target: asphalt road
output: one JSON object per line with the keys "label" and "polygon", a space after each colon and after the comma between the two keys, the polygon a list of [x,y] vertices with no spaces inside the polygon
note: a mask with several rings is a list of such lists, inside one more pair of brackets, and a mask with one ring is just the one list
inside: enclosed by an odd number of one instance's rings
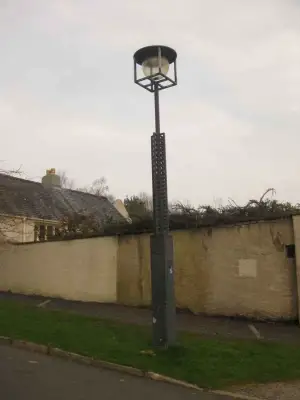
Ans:
{"label": "asphalt road", "polygon": [[0,396],[1,400],[91,400],[117,400],[121,399],[142,400],[186,400],[190,399],[209,400],[230,400],[230,397],[198,392],[171,385],[109,371],[81,365],[65,360],[37,354],[7,346],[0,346]]}

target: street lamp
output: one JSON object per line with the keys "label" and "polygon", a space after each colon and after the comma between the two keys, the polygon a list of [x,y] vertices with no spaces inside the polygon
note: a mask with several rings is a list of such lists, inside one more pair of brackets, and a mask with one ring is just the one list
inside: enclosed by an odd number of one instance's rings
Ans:
{"label": "street lamp", "polygon": [[[176,337],[175,330],[176,309],[174,291],[173,246],[172,237],[169,233],[169,218],[167,184],[166,155],[165,134],[160,131],[159,98],[159,91],[177,85],[177,74],[176,61],[177,55],[175,50],[165,46],[155,45],[139,49],[134,55],[134,82],[145,89],[154,94],[155,114],[155,131],[151,137],[152,186],[153,194],[153,211],[154,233],[150,236],[151,258],[152,307],[153,343],[155,347],[167,347],[175,344]],[[171,79],[170,69],[174,70]]]}

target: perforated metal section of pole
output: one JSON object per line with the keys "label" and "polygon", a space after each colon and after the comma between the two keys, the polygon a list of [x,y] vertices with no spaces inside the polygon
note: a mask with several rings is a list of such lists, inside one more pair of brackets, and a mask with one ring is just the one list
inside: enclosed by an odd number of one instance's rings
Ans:
{"label": "perforated metal section of pole", "polygon": [[165,133],[154,133],[151,138],[152,166],[152,175],[153,197],[153,208],[154,226],[154,230],[155,234],[167,233],[169,229],[168,196],[167,195],[167,179],[166,160],[166,156]]}

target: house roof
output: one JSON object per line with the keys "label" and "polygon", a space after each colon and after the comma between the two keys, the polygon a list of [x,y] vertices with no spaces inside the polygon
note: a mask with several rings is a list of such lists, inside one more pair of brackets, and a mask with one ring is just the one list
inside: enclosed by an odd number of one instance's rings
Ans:
{"label": "house roof", "polygon": [[0,214],[4,214],[16,216],[22,216],[35,219],[58,220],[71,213],[81,213],[92,214],[100,224],[109,218],[113,222],[125,222],[124,218],[109,200],[105,197],[59,187],[53,187],[47,190],[41,183],[18,178],[4,174],[0,174]]}

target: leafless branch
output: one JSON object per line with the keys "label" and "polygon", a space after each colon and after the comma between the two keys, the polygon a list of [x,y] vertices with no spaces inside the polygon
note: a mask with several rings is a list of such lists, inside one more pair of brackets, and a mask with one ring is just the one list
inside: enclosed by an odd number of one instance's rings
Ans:
{"label": "leafless branch", "polygon": [[276,190],[273,188],[268,188],[263,194],[260,199],[259,202],[260,203],[262,203],[263,200],[267,194],[271,192],[273,197],[275,194],[276,196]]}

